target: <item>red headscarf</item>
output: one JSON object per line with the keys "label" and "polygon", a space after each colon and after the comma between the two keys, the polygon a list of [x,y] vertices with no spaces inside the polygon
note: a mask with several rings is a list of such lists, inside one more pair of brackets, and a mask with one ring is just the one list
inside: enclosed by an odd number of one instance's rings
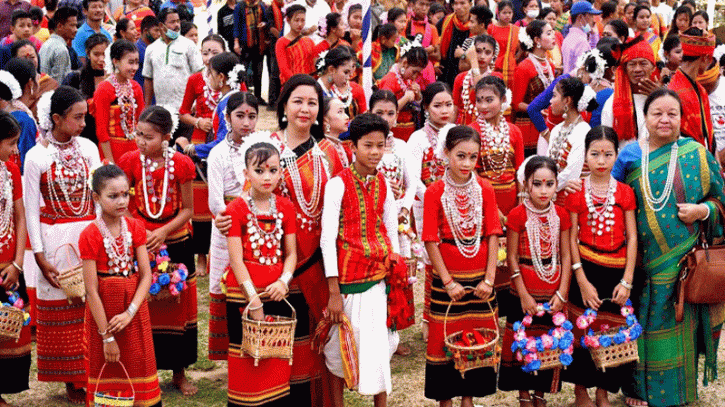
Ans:
{"label": "red headscarf", "polygon": [[712,34],[701,36],[695,36],[680,34],[680,39],[684,56],[692,56],[696,57],[703,56],[712,56],[716,45],[716,37]]}
{"label": "red headscarf", "polygon": [[632,92],[629,78],[626,72],[626,64],[631,61],[638,58],[642,58],[646,59],[655,65],[655,57],[651,45],[641,36],[639,36],[623,45],[615,78],[613,101],[613,127],[617,133],[620,140],[627,140],[638,137],[635,124],[635,113]]}

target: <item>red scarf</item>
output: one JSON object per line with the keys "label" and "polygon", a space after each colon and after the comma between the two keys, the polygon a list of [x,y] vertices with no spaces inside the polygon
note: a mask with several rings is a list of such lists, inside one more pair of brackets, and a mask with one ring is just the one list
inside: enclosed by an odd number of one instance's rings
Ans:
{"label": "red scarf", "polygon": [[446,17],[442,25],[441,36],[440,45],[441,43],[441,54],[442,58],[446,58],[449,47],[452,39],[453,29],[454,27],[461,31],[469,31],[468,22],[461,22],[454,13]]}
{"label": "red scarf", "polygon": [[629,78],[626,72],[626,64],[633,59],[642,58],[648,59],[655,66],[655,60],[654,53],[649,43],[640,36],[625,44],[619,61],[619,65],[615,77],[613,107],[613,127],[617,134],[620,140],[627,140],[638,137],[635,120],[636,114],[634,106],[631,86]]}
{"label": "red scarf", "polygon": [[283,14],[281,10],[281,5],[275,0],[274,0],[271,5],[273,13],[274,19],[275,28],[276,28],[281,32],[283,28],[284,22],[284,18]]}

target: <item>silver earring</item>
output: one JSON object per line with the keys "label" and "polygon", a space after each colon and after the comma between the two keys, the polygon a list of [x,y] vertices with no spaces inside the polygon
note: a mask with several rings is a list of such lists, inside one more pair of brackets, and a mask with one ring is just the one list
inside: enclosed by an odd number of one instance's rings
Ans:
{"label": "silver earring", "polygon": [[315,126],[319,125],[319,121],[317,120],[315,120],[314,124]]}
{"label": "silver earring", "polygon": [[169,146],[169,142],[166,140],[165,139],[162,143],[162,149],[167,150]]}
{"label": "silver earring", "polygon": [[424,112],[424,117],[427,122],[429,119],[429,112],[427,111]]}
{"label": "silver earring", "polygon": [[283,116],[282,120],[280,121],[284,122],[287,122],[287,117],[286,112]]}
{"label": "silver earring", "polygon": [[329,134],[331,130],[330,126],[327,122],[324,126],[324,132],[325,134]]}
{"label": "silver earring", "polygon": [[563,112],[562,116],[565,120],[568,116],[569,107],[567,106],[565,106],[564,113]]}

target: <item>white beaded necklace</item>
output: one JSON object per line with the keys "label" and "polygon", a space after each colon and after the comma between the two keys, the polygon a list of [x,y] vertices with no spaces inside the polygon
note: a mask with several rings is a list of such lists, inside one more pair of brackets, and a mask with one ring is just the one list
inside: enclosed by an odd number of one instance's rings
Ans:
{"label": "white beaded necklace", "polygon": [[473,175],[463,184],[456,183],[451,177],[449,171],[446,171],[444,189],[441,199],[442,207],[454,238],[455,243],[460,253],[467,258],[474,258],[480,250],[483,219],[483,210],[482,189]]}
{"label": "white beaded necklace", "polygon": [[234,177],[242,188],[244,186],[245,180],[242,169],[246,167],[246,165],[240,151],[241,144],[236,144],[232,139],[230,134],[225,138],[225,142],[226,142],[229,148],[229,156],[231,164],[231,169]]}
{"label": "white beaded necklace", "polygon": [[14,226],[13,183],[11,174],[4,162],[0,162],[0,185],[3,189],[0,199],[0,203],[3,207],[0,211],[0,249],[1,249],[8,245]]}
{"label": "white beaded necklace", "polygon": [[[283,217],[282,212],[277,212],[275,195],[271,194],[269,200],[269,211],[266,215],[271,216],[274,220],[274,228],[268,231],[260,225],[258,217],[264,214],[257,208],[253,198],[250,195],[247,200],[250,212],[247,216],[247,233],[250,238],[250,244],[254,257],[258,259],[260,264],[265,265],[271,265],[279,263],[282,254],[281,249],[281,242],[283,231],[282,227]],[[266,248],[265,253],[261,252]]]}
{"label": "white beaded necklace", "polygon": [[499,179],[505,171],[510,161],[510,129],[505,119],[501,118],[498,126],[494,126],[481,116],[476,120],[481,130],[481,149],[484,153],[487,169],[491,170],[494,174],[494,179]]}
{"label": "white beaded necklace", "polygon": [[117,79],[116,75],[110,75],[108,79],[107,79],[114,88],[117,101],[120,111],[120,126],[127,140],[134,140],[136,124],[136,114],[137,104],[135,99],[132,85],[130,80],[128,80],[124,83],[120,83]]}
{"label": "white beaded necklace", "polygon": [[205,101],[208,108],[213,112],[214,112],[220,100],[223,95],[222,95],[221,91],[213,91],[209,83],[208,75],[205,71],[202,75],[204,82],[203,90],[204,94]]}
{"label": "white beaded necklace", "polygon": [[132,237],[127,225],[126,219],[121,217],[121,229],[119,237],[122,237],[120,245],[118,242],[119,239],[113,236],[105,222],[102,218],[97,219],[96,224],[103,238],[104,247],[109,260],[108,261],[109,272],[113,274],[121,274],[128,276],[132,261],[131,251],[132,243]]}
{"label": "white beaded necklace", "polygon": [[666,205],[672,192],[677,164],[677,159],[679,146],[677,141],[672,142],[666,182],[662,193],[659,198],[655,198],[651,188],[649,176],[649,142],[645,140],[642,150],[642,181],[645,201],[650,209],[656,212],[661,211]]}
{"label": "white beaded necklace", "polygon": [[[533,267],[538,277],[543,281],[549,283],[556,283],[559,273],[558,262],[560,229],[560,220],[552,201],[546,209],[540,210],[535,208],[529,199],[523,200],[527,213],[526,228],[530,252],[532,259]],[[551,262],[547,267],[543,263],[543,259],[547,257],[551,257]],[[541,219],[542,216],[546,216],[546,223],[544,224]],[[546,245],[546,250],[542,249]]]}
{"label": "white beaded necklace", "polygon": [[332,84],[330,90],[336,98],[338,98],[343,104],[346,110],[351,104],[353,99],[352,94],[352,88],[348,83],[347,87],[347,91],[341,93],[338,88],[335,84]]}
{"label": "white beaded necklace", "polygon": [[[478,117],[478,112],[476,108],[475,103],[471,103],[470,97],[470,93],[471,89],[475,88],[473,74],[470,69],[466,74],[463,80],[461,97],[462,97],[463,110],[467,114],[476,118]],[[488,74],[488,70],[481,75],[485,76]]]}
{"label": "white beaded necklace", "polygon": [[408,81],[404,80],[400,71],[400,69],[396,63],[391,70],[393,71],[403,94],[407,91],[412,83],[412,81]]}
{"label": "white beaded necklace", "polygon": [[[89,165],[82,153],[78,142],[74,136],[68,142],[58,142],[50,131],[47,137],[49,143],[48,147],[55,166],[54,172],[46,171],[46,180],[49,186],[50,200],[55,211],[65,216],[80,216],[89,213],[92,206],[90,199],[86,199],[90,196],[87,182],[89,175]],[[78,206],[74,207],[71,195],[78,190],[82,191],[81,201]],[[58,196],[53,184],[58,184],[63,195],[63,200]],[[71,213],[67,213],[60,202],[65,202]]]}
{"label": "white beaded necklace", "polygon": [[553,159],[557,163],[557,167],[560,172],[563,169],[561,165],[560,160],[564,152],[564,148],[569,136],[578,123],[582,121],[581,115],[579,115],[575,121],[568,125],[562,124],[559,133],[553,136],[550,142],[549,151],[549,157]]}
{"label": "white beaded necklace", "polygon": [[614,215],[613,210],[615,202],[614,195],[617,188],[617,182],[614,178],[610,176],[609,184],[604,196],[596,191],[591,181],[591,176],[585,178],[584,183],[584,192],[586,204],[589,212],[588,217],[588,224],[591,228],[592,234],[600,236],[605,232],[611,232],[614,221]]}
{"label": "white beaded necklace", "polygon": [[[547,58],[541,58],[536,56],[533,52],[529,54],[529,58],[533,64],[536,70],[538,78],[540,79],[543,84],[544,88],[548,87],[553,81],[555,77],[552,67]],[[541,62],[544,62],[543,67]]]}
{"label": "white beaded necklace", "polygon": [[[173,149],[169,148],[163,151],[164,165],[164,175],[162,189],[162,193],[159,205],[159,209],[157,213],[152,212],[149,202],[158,203],[160,199],[156,196],[156,192],[154,187],[152,174],[159,165],[152,160],[146,158],[144,154],[140,155],[140,159],[142,168],[142,186],[146,213],[152,219],[159,219],[164,212],[165,206],[170,197],[168,197],[169,187],[169,180],[174,180],[174,162],[171,158],[174,153]],[[149,201],[149,193],[154,194]]]}
{"label": "white beaded necklace", "polygon": [[[314,181],[309,202],[305,196],[296,156],[291,148],[288,147],[287,136],[287,131],[285,128],[284,135],[284,151],[282,155],[282,161],[289,174],[292,184],[295,196],[301,210],[306,217],[312,221],[319,219],[322,210],[321,205],[319,205],[322,194],[322,174],[326,169],[323,162],[324,153],[313,138],[314,145],[312,149],[313,173]],[[303,217],[303,224],[305,220]]]}

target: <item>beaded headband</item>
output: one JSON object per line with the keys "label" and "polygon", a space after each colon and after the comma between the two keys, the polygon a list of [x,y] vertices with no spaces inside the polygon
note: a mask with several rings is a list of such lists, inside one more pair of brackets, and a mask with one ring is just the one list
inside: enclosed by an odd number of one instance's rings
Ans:
{"label": "beaded headband", "polygon": [[248,150],[254,147],[259,144],[265,143],[269,144],[273,146],[277,153],[281,155],[281,151],[282,147],[280,141],[271,137],[271,132],[267,131],[257,131],[244,138],[243,142],[240,148],[240,155],[243,161],[241,164],[242,170],[246,168],[246,154]]}

